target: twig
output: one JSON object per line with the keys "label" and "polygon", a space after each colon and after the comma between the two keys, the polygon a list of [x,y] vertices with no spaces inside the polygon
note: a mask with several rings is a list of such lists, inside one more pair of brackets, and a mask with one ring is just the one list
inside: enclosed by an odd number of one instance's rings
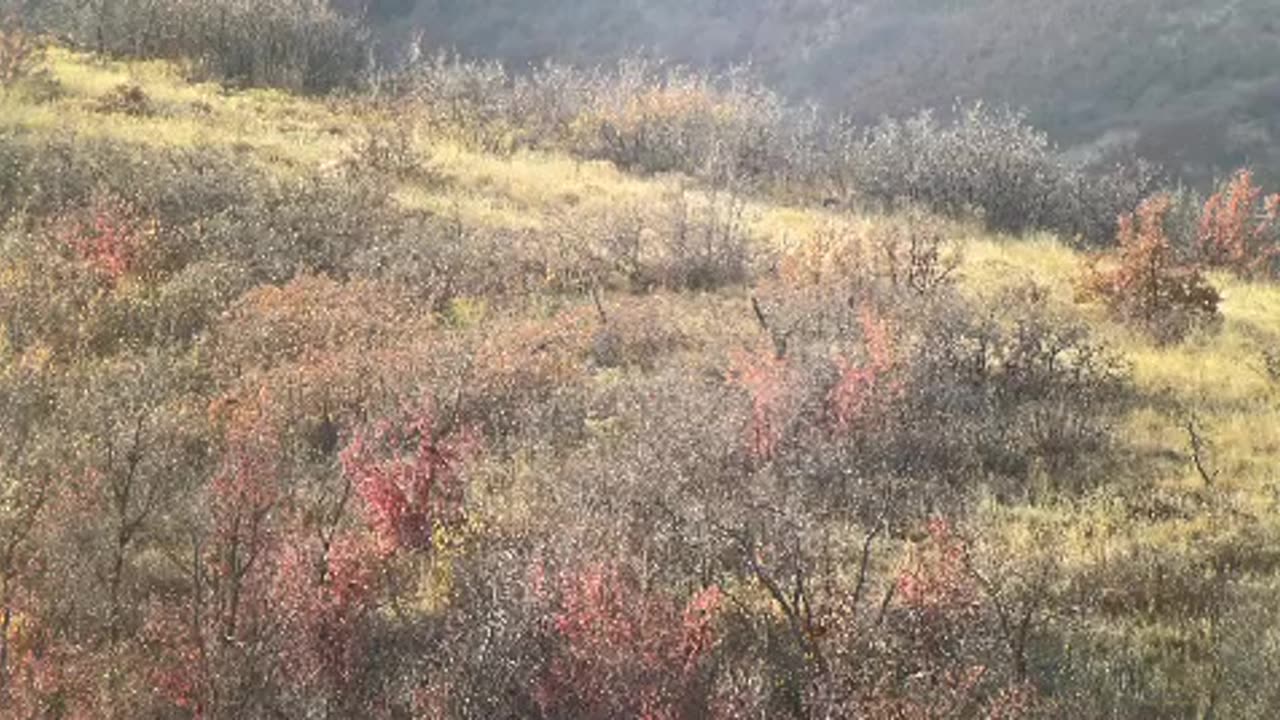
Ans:
{"label": "twig", "polygon": [[1205,464],[1204,455],[1206,444],[1196,425],[1195,417],[1191,416],[1186,422],[1184,426],[1188,434],[1191,448],[1191,457],[1195,468],[1207,486],[1212,486],[1220,471],[1209,472]]}
{"label": "twig", "polygon": [[609,319],[603,304],[599,287],[594,284],[591,289],[591,296],[600,321],[602,326],[609,326]]}
{"label": "twig", "polygon": [[769,336],[773,343],[775,348],[775,353],[778,360],[785,358],[787,351],[787,335],[780,335],[773,329],[763,308],[757,297],[753,295],[751,299],[752,308],[758,323],[764,332]]}
{"label": "twig", "polygon": [[853,605],[855,614],[864,592],[868,572],[870,557],[873,544],[876,538],[884,531],[886,524],[881,517],[875,527],[866,537],[863,544],[858,574],[853,597]]}

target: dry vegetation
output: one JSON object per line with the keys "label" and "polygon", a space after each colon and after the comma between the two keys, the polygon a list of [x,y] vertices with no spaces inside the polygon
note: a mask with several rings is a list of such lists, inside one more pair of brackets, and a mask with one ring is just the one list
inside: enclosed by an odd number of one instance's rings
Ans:
{"label": "dry vegetation", "polygon": [[1240,174],[1207,200],[1157,192],[1140,171],[1095,176],[1064,162],[1017,117],[976,109],[950,125],[922,119],[843,134],[842,163],[815,168],[788,111],[744,85],[638,68],[590,77],[564,70],[534,82],[443,59],[369,93],[312,97],[188,82],[179,64],[117,60],[55,47],[0,98],[0,622],[0,710],[14,718],[840,717],[1264,717],[1279,706],[1270,679],[1280,664],[1277,453],[1280,449],[1280,288],[1273,283],[1277,205]]}

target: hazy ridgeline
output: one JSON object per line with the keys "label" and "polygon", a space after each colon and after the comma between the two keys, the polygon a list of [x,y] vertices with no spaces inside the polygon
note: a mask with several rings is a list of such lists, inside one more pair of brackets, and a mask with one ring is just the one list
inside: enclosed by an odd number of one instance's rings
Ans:
{"label": "hazy ridgeline", "polygon": [[1027,108],[1032,122],[1065,145],[1101,155],[1137,152],[1202,185],[1240,165],[1252,165],[1274,180],[1280,169],[1274,108],[1280,91],[1280,29],[1270,0],[1154,0],[1149,2],[986,0],[959,2],[947,0],[784,0],[601,2],[590,0],[482,0],[470,2],[390,0],[371,4],[387,33],[400,38],[407,22],[424,29],[430,45],[459,49],[469,56],[504,59],[515,69],[550,58],[582,65],[607,64],[637,50],[705,69],[749,63],[772,86],[799,103],[811,99],[866,124],[886,115],[903,116],[927,107],[945,111],[958,99]]}

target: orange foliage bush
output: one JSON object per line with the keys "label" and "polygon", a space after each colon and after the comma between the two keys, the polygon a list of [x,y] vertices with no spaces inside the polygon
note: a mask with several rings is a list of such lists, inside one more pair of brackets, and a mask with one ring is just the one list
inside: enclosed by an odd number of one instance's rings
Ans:
{"label": "orange foliage bush", "polygon": [[1119,318],[1137,325],[1162,340],[1171,341],[1179,339],[1192,327],[1216,316],[1220,297],[1217,291],[1207,283],[1198,267],[1179,260],[1165,229],[1166,219],[1174,203],[1168,194],[1159,194],[1145,200],[1135,213],[1121,218],[1118,235],[1119,247],[1113,259],[1114,267],[1105,268],[1091,267],[1084,278],[1083,289],[1085,296],[1099,298]]}
{"label": "orange foliage bush", "polygon": [[1213,266],[1227,268],[1245,277],[1275,274],[1274,260],[1280,255],[1280,240],[1277,236],[1277,222],[1280,218],[1280,194],[1271,195],[1264,200],[1262,190],[1254,185],[1253,174],[1250,170],[1241,170],[1205,203],[1198,234],[1199,251],[1204,261]]}
{"label": "orange foliage bush", "polygon": [[772,350],[762,351],[742,352],[734,356],[728,378],[730,383],[743,389],[751,400],[751,414],[746,431],[745,445],[750,457],[757,462],[769,462],[777,453],[791,413],[787,376],[789,369],[786,359],[778,357]]}
{"label": "orange foliage bush", "polygon": [[859,319],[866,347],[867,361],[863,363],[852,362],[844,357],[837,358],[838,381],[828,394],[827,403],[836,431],[847,431],[866,416],[881,397],[881,393],[887,388],[893,394],[901,393],[902,387],[898,382],[886,382],[886,377],[895,367],[895,351],[892,329],[887,320],[881,317],[870,304],[864,304],[859,311]]}

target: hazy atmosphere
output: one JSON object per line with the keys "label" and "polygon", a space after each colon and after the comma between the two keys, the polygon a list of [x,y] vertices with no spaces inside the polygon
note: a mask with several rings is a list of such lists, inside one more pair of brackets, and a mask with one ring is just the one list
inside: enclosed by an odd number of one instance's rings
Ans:
{"label": "hazy atmosphere", "polygon": [[454,48],[468,56],[500,59],[515,69],[553,59],[582,65],[611,62],[636,52],[709,69],[749,65],[763,80],[795,102],[818,102],[829,111],[866,121],[933,108],[948,112],[956,101],[982,100],[1028,110],[1031,121],[1065,146],[1103,155],[1137,152],[1203,183],[1246,163],[1273,176],[1280,168],[1275,138],[1280,129],[1280,18],[1269,0],[1181,0],[1040,2],[1036,0],[706,0],[607,2],[595,0],[473,0],[469,2],[374,0],[371,8],[382,31],[399,38],[417,27],[433,47]]}
{"label": "hazy atmosphere", "polygon": [[1280,126],[1280,13],[1266,0],[0,0],[0,720],[888,719],[1269,718],[1280,714]]}

